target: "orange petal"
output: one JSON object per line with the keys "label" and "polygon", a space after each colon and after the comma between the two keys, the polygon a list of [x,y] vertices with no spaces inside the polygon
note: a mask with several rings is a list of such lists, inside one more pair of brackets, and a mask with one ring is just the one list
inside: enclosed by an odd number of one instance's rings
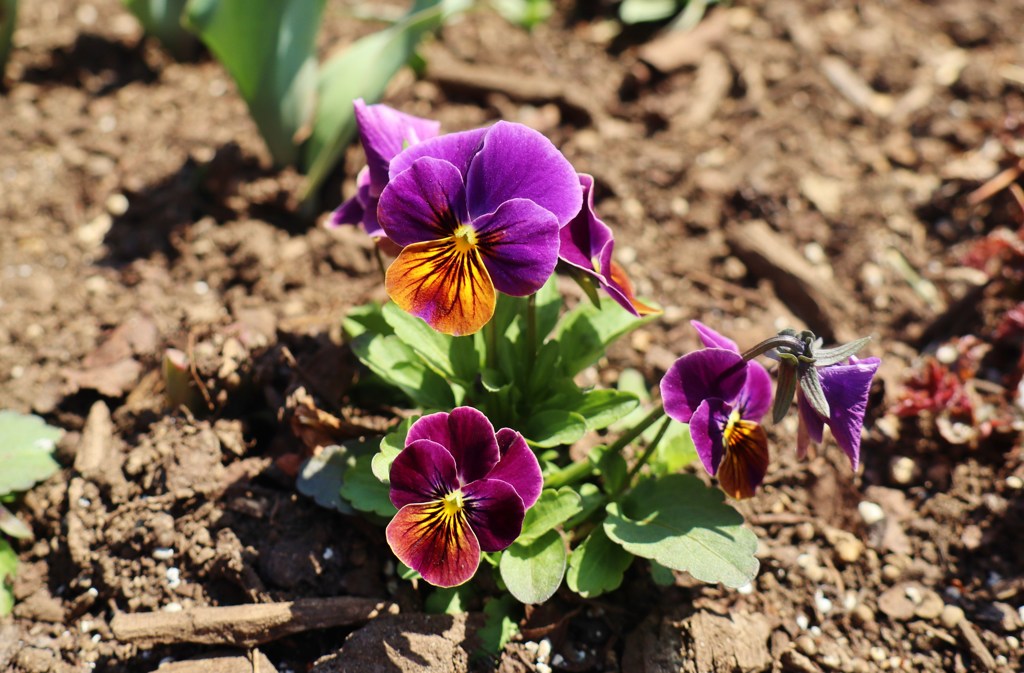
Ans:
{"label": "orange petal", "polygon": [[443,501],[438,501],[406,505],[399,510],[386,529],[387,542],[397,557],[409,567],[419,572],[428,583],[441,587],[452,587],[466,582],[476,573],[480,560],[480,547],[477,537],[468,524],[464,511],[447,512]]}
{"label": "orange petal", "polygon": [[637,300],[635,296],[632,284],[622,267],[616,261],[611,261],[610,277],[612,282],[617,285],[639,315],[661,314],[661,309],[651,307]]}
{"label": "orange petal", "polygon": [[724,436],[725,446],[725,453],[716,475],[723,490],[729,495],[737,499],[752,497],[763,480],[768,467],[769,460],[767,435],[763,427],[755,422],[747,420],[737,420],[730,424]]}
{"label": "orange petal", "polygon": [[459,251],[453,238],[407,245],[388,269],[386,275],[386,289],[392,300],[402,309],[423,319],[439,332],[455,335],[465,335],[475,333],[487,323],[495,309],[495,290],[489,274],[483,264],[479,251],[475,248]]}

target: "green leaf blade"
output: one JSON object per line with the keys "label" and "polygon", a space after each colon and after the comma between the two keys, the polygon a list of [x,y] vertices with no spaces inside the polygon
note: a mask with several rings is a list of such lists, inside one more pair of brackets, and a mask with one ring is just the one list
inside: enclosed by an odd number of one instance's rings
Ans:
{"label": "green leaf blade", "polygon": [[608,516],[603,525],[609,538],[634,555],[654,560],[670,568],[687,572],[701,581],[735,587],[748,583],[757,573],[759,562],[755,556],[757,541],[753,533],[742,526],[743,518],[738,512],[726,504],[720,491],[707,487],[692,475],[670,475],[641,484],[622,504],[612,503],[607,506]]}
{"label": "green leaf blade", "polygon": [[567,587],[584,598],[592,598],[615,589],[621,585],[625,573],[635,557],[609,538],[602,527],[597,527],[591,533],[571,554],[566,577]]}
{"label": "green leaf blade", "polygon": [[563,487],[559,489],[545,489],[541,494],[538,500],[526,513],[521,534],[516,543],[528,545],[557,526],[562,524],[582,510],[582,501],[580,495],[570,487]]}
{"label": "green leaf blade", "polygon": [[542,603],[551,597],[560,585],[566,569],[567,555],[565,544],[558,532],[552,529],[528,545],[515,543],[503,552],[499,565],[500,574],[510,593],[522,603]]}
{"label": "green leaf blade", "polygon": [[10,411],[0,411],[0,463],[3,467],[0,471],[0,495],[26,490],[53,474],[59,467],[52,454],[57,442],[63,434],[63,430],[47,425],[39,416],[18,414]]}

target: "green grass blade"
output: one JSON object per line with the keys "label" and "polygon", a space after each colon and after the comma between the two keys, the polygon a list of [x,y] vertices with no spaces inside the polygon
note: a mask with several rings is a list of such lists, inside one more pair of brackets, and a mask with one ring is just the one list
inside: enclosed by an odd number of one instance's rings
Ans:
{"label": "green grass blade", "polygon": [[316,104],[316,78],[315,39],[319,27],[325,0],[187,0],[186,21],[233,77],[276,164],[296,164],[300,157],[296,136],[311,123]]}
{"label": "green grass blade", "polygon": [[18,0],[0,0],[0,82],[2,82],[5,65],[10,52],[14,30],[17,18]]}

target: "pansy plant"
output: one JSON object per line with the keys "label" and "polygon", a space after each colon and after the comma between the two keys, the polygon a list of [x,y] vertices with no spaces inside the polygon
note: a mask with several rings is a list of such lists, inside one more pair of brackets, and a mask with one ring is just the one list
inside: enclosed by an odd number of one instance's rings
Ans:
{"label": "pansy plant", "polygon": [[[801,424],[799,450],[821,439],[826,424],[856,468],[867,395],[878,359],[854,359],[865,340],[826,350],[811,333],[783,332],[742,353],[733,340],[695,321],[703,347],[672,364],[660,385],[662,405],[650,400],[643,383],[614,390],[580,385],[580,372],[598,363],[615,340],[655,318],[656,310],[638,298],[614,258],[615,235],[595,211],[594,179],[576,171],[548,139],[523,125],[499,122],[487,128],[435,136],[436,125],[377,105],[357,108],[369,163],[355,198],[343,206],[337,219],[378,224],[384,237],[401,250],[384,275],[391,304],[356,308],[343,323],[354,353],[371,371],[352,392],[370,401],[384,399],[411,407],[415,422],[402,422],[370,456],[353,446],[340,495],[355,509],[388,518],[386,538],[396,557],[429,584],[445,588],[461,586],[479,572],[496,573],[499,585],[521,602],[544,602],[565,582],[571,590],[587,598],[619,587],[634,557],[648,559],[657,580],[669,569],[688,572],[700,580],[741,587],[757,574],[756,539],[721,493],[678,471],[697,459],[731,499],[754,497],[769,468],[769,438],[762,422],[770,410],[776,423],[797,397]],[[553,275],[556,269],[605,292],[565,310]],[[754,359],[762,354],[774,360],[779,382],[773,404],[770,371]],[[588,451],[567,449],[587,436]],[[455,594],[436,594],[446,606]]]}

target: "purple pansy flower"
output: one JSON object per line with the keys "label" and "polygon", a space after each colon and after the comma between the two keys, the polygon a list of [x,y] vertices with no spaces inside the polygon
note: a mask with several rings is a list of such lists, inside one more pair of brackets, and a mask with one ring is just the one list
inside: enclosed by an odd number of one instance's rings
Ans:
{"label": "purple pansy flower", "polygon": [[449,587],[464,583],[476,573],[482,553],[500,551],[508,547],[521,533],[525,513],[538,499],[543,483],[538,461],[520,433],[507,428],[495,432],[491,423],[479,410],[460,406],[450,413],[442,412],[422,417],[411,426],[404,448],[395,459],[390,470],[390,499],[399,510],[386,529],[387,542],[397,557],[434,586]]}
{"label": "purple pansy flower", "polygon": [[357,193],[334,211],[329,221],[330,226],[361,223],[368,234],[375,239],[387,238],[377,219],[377,206],[380,195],[389,180],[388,168],[391,160],[405,148],[438,135],[441,123],[405,114],[383,104],[367,105],[361,98],[354,101],[355,115],[367,163],[357,176]]}
{"label": "purple pansy flower", "polygon": [[676,361],[661,381],[661,392],[666,413],[675,420],[689,424],[692,439],[699,457],[708,473],[716,476],[723,490],[732,497],[739,499],[752,496],[766,473],[769,460],[766,432],[759,422],[771,405],[771,380],[765,368],[755,361],[744,361],[735,342],[696,321],[692,321],[706,348],[685,355]]}
{"label": "purple pansy flower", "polygon": [[390,180],[379,198],[378,220],[388,238],[404,248],[385,273],[388,294],[400,308],[420,317],[438,331],[458,336],[478,331],[493,315],[497,291],[521,297],[537,291],[551,276],[558,258],[560,228],[576,215],[582,204],[582,192],[575,170],[549,140],[539,133],[519,124],[499,122],[492,127],[441,136],[409,147],[390,161]]}
{"label": "purple pansy flower", "polygon": [[803,458],[811,441],[818,443],[822,442],[824,424],[829,426],[837,443],[850,459],[851,467],[856,470],[859,463],[861,434],[872,379],[880,364],[880,358],[859,359],[852,356],[847,363],[816,368],[824,396],[829,406],[829,419],[823,419],[812,407],[803,394],[802,390],[798,388],[799,427],[798,434],[798,456]]}
{"label": "purple pansy flower", "polygon": [[583,193],[583,208],[560,232],[559,259],[593,278],[617,303],[636,316],[658,313],[660,311],[636,300],[632,286],[622,267],[612,260],[615,243],[611,229],[596,214],[594,208],[594,180],[589,174],[578,174]]}

